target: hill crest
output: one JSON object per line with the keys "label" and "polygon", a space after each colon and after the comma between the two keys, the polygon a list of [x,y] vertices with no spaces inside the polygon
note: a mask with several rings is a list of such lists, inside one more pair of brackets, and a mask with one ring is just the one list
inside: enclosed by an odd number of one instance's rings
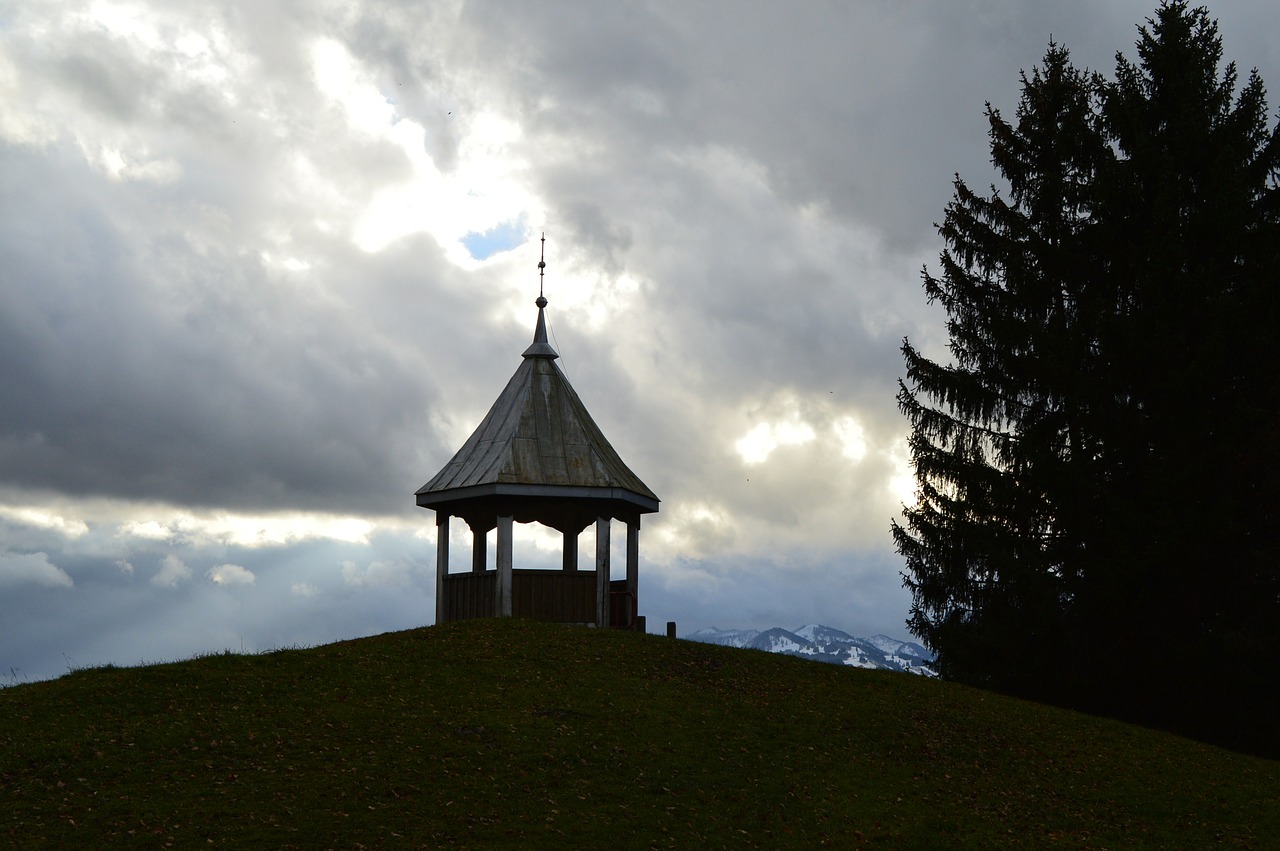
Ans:
{"label": "hill crest", "polygon": [[1046,707],[933,679],[827,665],[632,632],[491,619],[460,622],[309,648],[247,656],[225,653],[165,665],[80,670],[55,680],[0,688],[0,847],[114,847],[132,844],[184,847],[609,847],[629,843],[638,847],[1056,847],[1060,848],[1263,847],[1280,833],[1280,765],[1132,726]]}

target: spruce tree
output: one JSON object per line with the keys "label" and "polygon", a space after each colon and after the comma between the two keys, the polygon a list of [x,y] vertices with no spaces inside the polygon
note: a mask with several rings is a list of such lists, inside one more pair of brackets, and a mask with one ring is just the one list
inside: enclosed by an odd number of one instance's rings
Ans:
{"label": "spruce tree", "polygon": [[1081,72],[1055,43],[1024,84],[1013,124],[988,105],[992,161],[1004,185],[976,194],[959,178],[939,231],[945,243],[939,276],[924,272],[926,295],[947,310],[951,363],[936,363],[904,341],[907,375],[898,400],[909,421],[918,497],[892,529],[914,599],[909,628],[935,649],[946,677],[1213,737],[1225,699],[1254,747],[1263,733],[1262,697],[1276,684],[1280,614],[1277,479],[1278,253],[1276,177],[1280,172],[1280,136],[1267,126],[1265,91],[1255,72],[1236,95],[1237,70],[1222,63],[1221,40],[1208,12],[1171,1],[1140,29],[1137,64],[1118,57],[1114,81]]}
{"label": "spruce tree", "polygon": [[1080,522],[1066,490],[1088,470],[1067,471],[1090,461],[1080,396],[1081,367],[1091,359],[1087,291],[1095,264],[1081,251],[1092,216],[1092,186],[1111,153],[1102,141],[1088,77],[1072,67],[1067,50],[1051,44],[1042,67],[1023,77],[1023,93],[1013,126],[988,104],[992,159],[1006,186],[981,197],[957,177],[954,196],[939,230],[948,247],[941,257],[942,275],[924,274],[925,292],[947,310],[952,364],[938,365],[903,341],[910,386],[902,384],[898,401],[912,424],[911,450],[920,490],[918,503],[905,511],[908,527],[893,526],[897,546],[907,560],[914,603],[910,627],[937,651],[943,674],[966,681],[1040,695],[1037,679],[1045,653],[1063,645],[1061,599],[1069,594],[1077,569],[1072,560]]}

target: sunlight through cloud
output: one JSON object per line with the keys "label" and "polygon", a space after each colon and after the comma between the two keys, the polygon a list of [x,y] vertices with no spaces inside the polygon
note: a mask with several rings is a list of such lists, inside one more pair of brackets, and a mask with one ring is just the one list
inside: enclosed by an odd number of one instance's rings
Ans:
{"label": "sunlight through cloud", "polygon": [[187,544],[204,545],[212,544],[231,545],[251,548],[282,545],[307,540],[327,540],[364,544],[376,526],[375,522],[364,518],[311,514],[256,515],[222,514],[204,517],[184,512],[177,512],[165,518],[129,521],[120,526],[116,537],[158,541],[180,541]]}
{"label": "sunlight through cloud", "polygon": [[813,428],[803,421],[795,420],[770,423],[759,423],[735,443],[735,448],[746,464],[762,464],[778,446],[800,445],[813,441],[815,434]]}
{"label": "sunlight through cloud", "polygon": [[834,425],[834,430],[839,441],[844,456],[855,463],[860,461],[865,457],[867,450],[865,431],[861,424],[851,416],[845,416],[837,420]]}
{"label": "sunlight through cloud", "polygon": [[0,519],[10,521],[16,524],[56,532],[68,538],[77,538],[89,533],[89,526],[81,519],[75,518],[71,519],[48,510],[35,507],[0,505]]}
{"label": "sunlight through cloud", "polygon": [[[394,103],[379,91],[372,78],[342,44],[327,38],[312,47],[312,71],[319,90],[343,108],[349,127],[366,136],[386,142],[401,151],[412,169],[411,179],[379,189],[357,220],[352,239],[364,251],[376,253],[403,236],[420,232],[430,233],[445,250],[450,260],[463,268],[474,268],[492,256],[524,243],[529,235],[525,222],[545,219],[542,209],[527,187],[526,160],[515,151],[524,134],[518,124],[488,110],[450,119],[459,138],[455,167],[443,172],[430,152],[426,127],[420,122],[400,115]],[[501,237],[493,244],[477,245],[476,240],[497,233]]]}
{"label": "sunlight through cloud", "polygon": [[894,472],[887,484],[888,489],[899,503],[908,507],[914,506],[917,501],[917,484],[910,458],[909,449],[905,439],[898,439],[886,453],[892,463]]}

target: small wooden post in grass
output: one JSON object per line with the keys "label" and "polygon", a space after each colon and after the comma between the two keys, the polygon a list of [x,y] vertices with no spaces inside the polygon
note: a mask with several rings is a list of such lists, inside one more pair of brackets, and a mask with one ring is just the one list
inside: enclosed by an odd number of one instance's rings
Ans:
{"label": "small wooden post in grass", "polygon": [[676,622],[672,621],[668,621],[666,629],[666,634],[668,638],[676,638]]}

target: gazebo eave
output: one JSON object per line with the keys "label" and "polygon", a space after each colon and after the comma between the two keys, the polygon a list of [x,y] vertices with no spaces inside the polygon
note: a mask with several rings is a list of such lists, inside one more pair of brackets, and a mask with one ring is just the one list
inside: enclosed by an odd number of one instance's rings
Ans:
{"label": "gazebo eave", "polygon": [[479,501],[491,501],[495,498],[572,501],[587,504],[597,503],[601,505],[623,503],[631,511],[639,514],[654,513],[659,510],[659,500],[621,488],[496,482],[432,492],[419,491],[416,495],[416,504],[420,507],[459,513],[458,508]]}

